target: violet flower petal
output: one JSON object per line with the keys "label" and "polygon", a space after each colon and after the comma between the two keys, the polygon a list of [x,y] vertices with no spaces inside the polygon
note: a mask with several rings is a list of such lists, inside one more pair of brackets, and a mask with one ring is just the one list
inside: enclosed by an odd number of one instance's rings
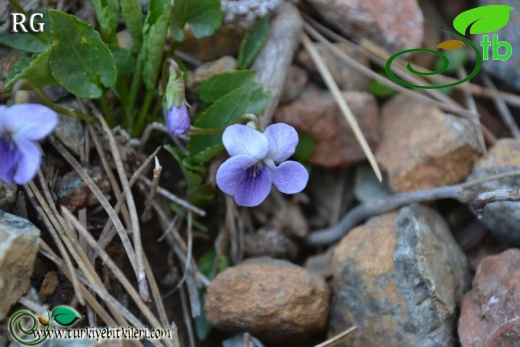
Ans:
{"label": "violet flower petal", "polygon": [[0,180],[10,184],[14,183],[15,167],[20,155],[16,147],[10,145],[8,141],[2,140],[0,137]]}
{"label": "violet flower petal", "polygon": [[293,194],[300,192],[306,187],[309,177],[308,172],[302,164],[294,161],[285,161],[277,167],[271,162],[267,161],[266,163],[271,173],[273,183],[282,193]]}
{"label": "violet flower petal", "polygon": [[297,132],[292,126],[283,123],[271,124],[266,128],[264,134],[267,138],[268,142],[268,151],[267,158],[274,160],[276,162],[283,162],[293,155],[299,140]]}
{"label": "violet flower petal", "polygon": [[236,192],[237,185],[240,180],[241,176],[247,174],[247,169],[254,165],[257,161],[251,157],[247,155],[238,155],[233,157],[228,158],[218,169],[216,175],[216,182],[220,189],[225,193],[229,195],[234,195]]}
{"label": "violet flower petal", "polygon": [[191,123],[188,111],[185,103],[183,101],[179,107],[173,106],[167,111],[166,120],[166,127],[168,131],[172,134],[176,136],[184,134],[188,131],[191,126]]}
{"label": "violet flower petal", "polygon": [[42,139],[52,132],[58,123],[58,114],[44,105],[34,104],[17,104],[4,109],[0,109],[0,118],[3,118],[0,128],[0,132],[7,132],[11,134],[16,143],[19,138],[35,141]]}
{"label": "violet flower petal", "polygon": [[264,159],[267,153],[268,143],[267,138],[260,132],[244,125],[235,124],[227,127],[222,136],[222,140],[225,147],[230,156],[234,156],[242,154],[248,155],[256,160],[260,160]]}
{"label": "violet flower petal", "polygon": [[37,172],[40,165],[41,159],[41,155],[38,146],[34,143],[30,141],[22,139],[18,139],[16,143],[20,154],[20,157],[14,178],[14,181],[18,184],[23,184],[27,183],[32,180],[35,176]]}
{"label": "violet flower petal", "polygon": [[[252,207],[257,206],[263,202],[270,192],[272,184],[271,172],[265,165],[261,168],[251,167],[242,175],[240,177],[236,187],[234,198],[237,205],[241,206]],[[255,175],[253,170],[257,170]]]}

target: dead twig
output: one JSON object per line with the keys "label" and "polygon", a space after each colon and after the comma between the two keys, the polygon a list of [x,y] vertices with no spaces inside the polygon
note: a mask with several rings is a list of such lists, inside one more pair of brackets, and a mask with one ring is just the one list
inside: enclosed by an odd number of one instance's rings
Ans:
{"label": "dead twig", "polygon": [[[482,130],[481,132],[481,127],[480,118],[478,114],[477,107],[475,100],[472,94],[464,90],[464,94],[466,101],[467,106],[469,110],[475,114],[474,118],[473,118],[477,134],[478,141],[481,149],[481,154],[486,154],[487,152],[484,140],[484,136]],[[458,72],[459,78],[463,79],[467,77],[467,74],[464,68],[460,67]]]}
{"label": "dead twig", "polygon": [[491,197],[497,198],[497,201],[505,201],[499,199],[507,199],[507,201],[516,201],[519,195],[513,194],[509,191],[506,193],[502,190],[491,192],[474,192],[472,188],[486,182],[514,176],[520,176],[520,170],[511,171],[511,172],[489,176],[478,180],[472,181],[457,185],[440,187],[429,189],[396,194],[380,199],[356,206],[345,215],[339,223],[329,228],[313,232],[306,238],[306,243],[311,246],[326,245],[336,242],[349,232],[352,228],[368,218],[383,213],[388,212],[405,205],[417,202],[429,201],[448,198],[455,199],[463,203],[468,203],[471,207],[476,206],[483,209],[483,204],[493,201]]}
{"label": "dead twig", "polygon": [[[504,100],[499,94],[493,100],[494,103],[505,125],[509,131],[512,136],[517,139],[520,139],[520,130],[514,118]],[[496,90],[495,86],[491,79],[485,73],[484,78],[484,84],[489,88]]]}
{"label": "dead twig", "polygon": [[155,198],[157,193],[157,189],[162,171],[162,166],[161,166],[157,157],[155,157],[155,167],[153,173],[153,177],[152,184],[150,188],[150,192],[146,201],[144,210],[141,216],[142,221],[146,223],[151,219],[152,202]]}

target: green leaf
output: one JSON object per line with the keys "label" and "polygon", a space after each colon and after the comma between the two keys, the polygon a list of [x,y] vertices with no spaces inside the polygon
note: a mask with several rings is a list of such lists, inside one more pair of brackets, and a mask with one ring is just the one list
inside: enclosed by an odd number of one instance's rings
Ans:
{"label": "green leaf", "polygon": [[68,90],[77,96],[87,98],[100,98],[102,91],[101,86],[110,87],[115,83],[117,75],[114,59],[108,47],[104,44],[99,35],[90,25],[79,20],[75,17],[56,10],[49,10],[52,30],[52,47],[49,59],[49,65],[53,77]]}
{"label": "green leaf", "polygon": [[5,80],[5,85],[4,89],[8,91],[11,89],[15,82],[21,79],[27,79],[37,87],[40,87],[53,84],[59,84],[52,76],[49,66],[50,48],[48,50],[38,55],[33,56],[32,58],[22,57],[11,69]]}
{"label": "green leaf", "polygon": [[25,33],[20,32],[16,33],[6,30],[0,33],[0,44],[15,49],[25,51],[31,53],[41,53],[47,50],[50,46],[49,34],[50,32],[50,23],[47,10],[39,9],[30,14],[39,13],[43,14],[43,18],[34,17],[34,26],[37,27],[39,22],[43,24],[44,31],[36,33],[29,32]]}
{"label": "green leaf", "polygon": [[256,81],[251,91],[251,97],[247,106],[245,113],[256,114],[254,115],[260,114],[269,103],[271,99],[273,93],[263,91],[263,88],[261,84]]}
{"label": "green leaf", "polygon": [[69,326],[82,317],[76,310],[71,307],[62,305],[64,306],[57,306],[52,310],[51,317],[55,321],[61,325],[65,326]]}
{"label": "green leaf", "polygon": [[141,4],[139,0],[121,0],[121,11],[123,19],[135,43],[140,47],[142,40],[142,17]]}
{"label": "green leaf", "polygon": [[463,12],[456,17],[453,22],[453,25],[456,30],[463,35],[465,35],[468,28],[470,29],[470,34],[484,34],[498,30],[504,27],[509,21],[510,13],[514,8],[510,6],[500,5],[488,5],[474,8]]}
{"label": "green leaf", "polygon": [[265,42],[268,36],[269,32],[269,17],[270,16],[266,15],[259,20],[251,30],[246,33],[241,43],[238,55],[238,60],[237,64],[239,69],[245,69],[249,67]]}
{"label": "green leaf", "polygon": [[307,133],[299,133],[299,141],[294,154],[294,158],[299,161],[305,161],[309,159],[313,152],[315,147],[315,142],[311,135]]}
{"label": "green leaf", "polygon": [[[210,279],[214,278],[216,274],[213,273],[213,269],[216,258],[216,253],[214,249],[212,249],[202,254],[198,262],[198,268],[204,275]],[[228,257],[224,255],[221,255],[218,260],[217,273],[221,272],[228,268],[230,264]]]}
{"label": "green leaf", "polygon": [[[195,123],[195,126],[206,129],[212,129],[225,127],[229,125],[240,116],[245,113],[246,108],[251,96],[251,85],[246,85],[236,89],[214,103],[200,115]],[[221,134],[214,134],[210,135],[192,135],[188,143],[188,148],[192,156],[207,150],[208,148],[222,143]]]}
{"label": "green leaf", "polygon": [[118,22],[119,9],[119,5],[117,0],[91,0],[96,12],[96,16],[101,28],[102,33],[103,33],[110,37],[116,33]]}
{"label": "green leaf", "polygon": [[369,85],[369,92],[377,98],[381,99],[385,99],[390,97],[396,94],[397,92],[393,89],[385,84],[377,80],[372,80]]}
{"label": "green leaf", "polygon": [[196,38],[200,38],[212,35],[216,29],[220,27],[222,19],[222,14],[221,5],[219,0],[176,0],[174,4],[171,22],[172,33],[175,41],[180,42],[184,39],[184,33],[183,28],[187,22],[190,26],[191,31]]}
{"label": "green leaf", "polygon": [[207,320],[205,315],[204,304],[205,300],[206,290],[204,287],[200,292],[201,314],[199,317],[195,318],[195,329],[198,337],[200,341],[204,341],[207,338],[213,327]]}
{"label": "green leaf", "polygon": [[243,70],[241,71],[225,72],[213,75],[213,76],[203,81],[197,90],[198,95],[201,100],[208,103],[214,102],[220,99],[232,91],[246,84],[253,83],[256,72],[253,70]]}
{"label": "green leaf", "polygon": [[162,57],[168,29],[168,25],[171,13],[171,2],[168,0],[150,0],[148,12],[143,29],[143,43],[139,57],[138,62],[142,67],[142,78],[147,90],[155,89],[159,71],[161,69]]}
{"label": "green leaf", "polygon": [[199,206],[206,205],[210,202],[215,201],[215,184],[203,184],[189,189],[189,194],[190,203]]}
{"label": "green leaf", "polygon": [[127,49],[123,49],[117,46],[111,46],[109,47],[112,53],[117,70],[117,76],[120,77],[130,76],[134,71],[135,67],[135,63],[132,56],[132,52]]}
{"label": "green leaf", "polygon": [[192,155],[192,159],[196,161],[201,163],[205,163],[209,161],[215,156],[221,152],[224,148],[222,144],[218,144],[207,148],[201,152],[193,156]]}

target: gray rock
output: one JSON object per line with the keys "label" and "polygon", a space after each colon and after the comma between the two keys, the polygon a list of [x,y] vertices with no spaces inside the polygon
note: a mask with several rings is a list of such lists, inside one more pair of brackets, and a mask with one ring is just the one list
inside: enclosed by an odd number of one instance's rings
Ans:
{"label": "gray rock", "polygon": [[80,148],[84,146],[85,140],[85,136],[84,127],[81,121],[77,119],[67,116],[63,115],[59,115],[59,122],[53,134],[64,144],[77,155],[81,154],[80,153]]}
{"label": "gray rock", "polygon": [[[483,212],[480,216],[483,222],[497,238],[510,245],[515,246],[520,246],[520,202],[495,202],[485,205]],[[520,150],[520,140],[512,139],[501,139],[491,148],[486,157],[478,161],[469,176],[468,181],[480,179],[491,175],[505,173],[509,171],[520,170],[520,157],[518,154]],[[485,191],[491,191],[499,189],[517,189],[520,185],[520,178],[516,177],[512,177],[494,181],[489,181],[479,186],[478,190]]]}
{"label": "gray rock", "polygon": [[34,262],[38,249],[38,239],[41,232],[33,224],[26,220],[16,216],[0,211],[0,314],[0,321],[5,318],[11,306],[18,301],[21,296],[29,289],[31,276],[33,271]]}
{"label": "gray rock", "polygon": [[8,184],[0,180],[0,210],[9,210],[16,200],[17,186],[16,184]]}
{"label": "gray rock", "polygon": [[380,183],[370,166],[366,164],[362,164],[357,167],[355,171],[354,186],[354,194],[356,198],[359,202],[364,203],[378,199],[386,197],[390,194],[390,190],[385,183],[387,182],[384,180]]}
{"label": "gray rock", "polygon": [[[482,65],[483,70],[487,72],[492,76],[499,78],[514,88],[520,88],[520,19],[519,4],[518,0],[477,0],[478,6],[493,5],[505,5],[513,7],[517,9],[510,12],[510,19],[507,25],[503,28],[489,34],[489,41],[492,41],[492,35],[498,35],[498,41],[506,41],[512,46],[512,55],[509,59],[504,61],[500,60],[494,60],[491,46],[489,49],[489,60],[485,60]],[[481,49],[480,44],[484,35],[473,35],[473,42]],[[504,54],[506,48],[501,48],[499,53]]]}
{"label": "gray rock", "polygon": [[347,340],[337,346],[419,346],[424,347],[453,346],[457,302],[461,299],[470,281],[468,266],[464,255],[455,242],[445,221],[434,210],[416,205],[411,205],[400,210],[370,219],[367,223],[354,229],[341,241],[335,252],[333,262],[333,297],[329,329],[329,337],[340,333],[353,325],[364,327],[360,332],[350,335]]}

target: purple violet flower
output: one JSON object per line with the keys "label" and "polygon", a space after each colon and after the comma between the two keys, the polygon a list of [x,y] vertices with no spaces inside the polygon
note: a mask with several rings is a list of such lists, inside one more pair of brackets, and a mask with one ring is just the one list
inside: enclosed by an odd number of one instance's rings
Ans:
{"label": "purple violet flower", "polygon": [[190,119],[187,108],[185,102],[181,102],[180,106],[178,107],[174,105],[167,111],[166,118],[166,127],[168,131],[172,134],[176,136],[184,134],[188,131],[191,125]]}
{"label": "purple violet flower", "polygon": [[24,184],[32,180],[36,174],[41,162],[41,154],[38,145],[34,142],[41,140],[52,132],[58,123],[58,115],[52,110],[45,106],[37,104],[19,104],[8,107],[0,105],[0,180],[10,184],[14,182],[18,184]]}
{"label": "purple violet flower", "polygon": [[[264,134],[245,125],[232,125],[226,128],[222,136],[223,143],[230,156],[219,168],[216,175],[216,183],[224,193],[234,196],[235,201],[238,205],[251,207],[256,206],[263,202],[269,193],[273,184],[283,193],[292,194],[302,191],[307,184],[309,176],[307,171],[300,163],[293,161],[285,161],[294,153],[298,140],[298,135],[294,128],[286,124],[278,123],[266,127]],[[276,163],[280,163],[277,167]]]}

